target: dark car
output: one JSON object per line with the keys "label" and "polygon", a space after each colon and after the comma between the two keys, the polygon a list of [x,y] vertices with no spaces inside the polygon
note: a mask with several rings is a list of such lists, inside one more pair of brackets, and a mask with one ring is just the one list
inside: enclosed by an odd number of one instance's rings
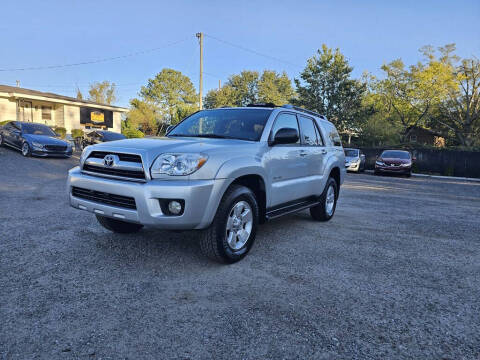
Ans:
{"label": "dark car", "polygon": [[66,141],[59,139],[57,134],[50,128],[43,124],[26,122],[12,121],[0,129],[0,146],[5,145],[21,151],[23,156],[41,156],[70,157],[72,154],[72,145]]}
{"label": "dark car", "polygon": [[101,130],[94,130],[84,135],[84,137],[82,141],[82,146],[85,147],[89,145],[92,145],[104,142],[126,139],[127,138],[123,135],[119,133],[109,131]]}
{"label": "dark car", "polygon": [[375,170],[374,172],[376,175],[384,173],[398,174],[402,174],[407,176],[411,176],[412,167],[412,163],[414,159],[408,151],[394,150],[384,150],[379,157],[377,157],[375,164]]}

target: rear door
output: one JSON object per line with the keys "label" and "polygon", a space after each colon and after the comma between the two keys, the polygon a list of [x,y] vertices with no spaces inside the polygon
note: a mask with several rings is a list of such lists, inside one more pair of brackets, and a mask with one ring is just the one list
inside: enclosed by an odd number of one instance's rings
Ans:
{"label": "rear door", "polygon": [[[272,207],[308,196],[308,181],[309,169],[306,158],[302,152],[304,149],[300,140],[294,144],[278,144],[270,147],[265,156],[266,167],[268,175],[268,180],[271,187],[271,196],[268,206]],[[295,128],[300,134],[300,130],[295,113],[285,112],[281,112],[276,118],[270,134],[272,140],[277,131],[282,128]]]}
{"label": "rear door", "polygon": [[324,176],[325,166],[325,156],[327,152],[320,132],[314,118],[302,115],[298,115],[302,134],[302,147],[305,154],[306,152],[305,158],[307,162],[308,170],[308,179],[309,195],[317,195],[322,193],[323,189],[322,185]]}

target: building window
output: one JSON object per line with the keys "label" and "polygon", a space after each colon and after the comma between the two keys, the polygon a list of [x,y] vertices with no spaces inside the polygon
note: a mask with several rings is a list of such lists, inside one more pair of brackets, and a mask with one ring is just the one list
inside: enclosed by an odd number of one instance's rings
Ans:
{"label": "building window", "polygon": [[410,137],[410,142],[414,143],[417,142],[417,135],[412,134]]}
{"label": "building window", "polygon": [[42,120],[46,122],[51,120],[53,118],[51,117],[52,107],[50,106],[42,106]]}

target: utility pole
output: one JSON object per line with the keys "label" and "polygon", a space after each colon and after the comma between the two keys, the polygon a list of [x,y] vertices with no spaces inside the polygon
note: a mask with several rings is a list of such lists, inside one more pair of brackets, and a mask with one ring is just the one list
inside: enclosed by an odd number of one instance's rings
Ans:
{"label": "utility pole", "polygon": [[199,107],[201,111],[203,108],[202,98],[203,94],[203,40],[204,34],[200,32],[196,34],[196,36],[199,40],[200,48],[200,66],[199,87]]}
{"label": "utility pole", "polygon": [[221,81],[219,78],[218,90],[221,90]]}

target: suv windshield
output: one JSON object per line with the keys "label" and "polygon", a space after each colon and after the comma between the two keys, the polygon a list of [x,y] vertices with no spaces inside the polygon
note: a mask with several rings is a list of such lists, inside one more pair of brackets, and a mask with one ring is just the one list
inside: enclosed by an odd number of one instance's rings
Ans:
{"label": "suv windshield", "polygon": [[350,157],[357,157],[358,155],[358,150],[352,149],[345,149],[345,156]]}
{"label": "suv windshield", "polygon": [[55,132],[45,125],[32,123],[28,123],[30,124],[22,124],[22,132],[26,134],[39,135],[54,136],[52,137],[56,136]]}
{"label": "suv windshield", "polygon": [[169,132],[167,136],[205,137],[218,138],[230,138],[253,141],[258,141],[261,136],[267,120],[273,109],[240,109],[225,109],[203,110],[191,115]]}
{"label": "suv windshield", "polygon": [[410,159],[410,155],[408,152],[402,151],[385,151],[381,154],[381,158],[391,158],[406,159]]}

